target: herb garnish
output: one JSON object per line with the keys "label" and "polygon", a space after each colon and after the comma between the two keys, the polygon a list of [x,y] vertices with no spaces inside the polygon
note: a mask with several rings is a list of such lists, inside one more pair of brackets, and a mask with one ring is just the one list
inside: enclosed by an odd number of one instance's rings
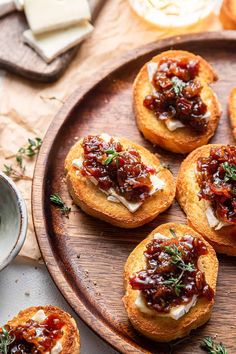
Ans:
{"label": "herb garnish", "polygon": [[170,255],[172,259],[171,258],[172,263],[182,270],[185,271],[191,272],[195,271],[195,268],[193,264],[191,263],[185,263],[182,258],[182,254],[181,252],[176,245],[173,245],[169,246],[165,246],[165,249],[166,253]]}
{"label": "herb garnish", "polygon": [[177,96],[178,95],[182,92],[183,89],[186,85],[186,83],[177,77],[175,75],[171,80],[173,84],[173,88]]}
{"label": "herb garnish", "polygon": [[170,232],[175,239],[177,237],[176,233],[174,229],[169,229]]}
{"label": "herb garnish", "polygon": [[58,206],[61,210],[62,215],[65,215],[68,219],[69,217],[69,213],[71,212],[71,208],[67,206],[65,202],[62,200],[61,196],[57,193],[54,194],[50,196],[50,201],[54,204]]}
{"label": "herb garnish", "polygon": [[234,164],[229,164],[228,162],[224,162],[222,165],[222,166],[226,173],[225,174],[224,181],[227,182],[230,180],[236,181],[236,165]]}
{"label": "herb garnish", "polygon": [[216,344],[211,337],[205,337],[201,346],[202,348],[203,349],[210,354],[228,354],[228,352],[225,347],[222,343]]}
{"label": "herb garnish", "polygon": [[182,282],[182,279],[181,281],[184,272],[182,271],[179,277],[178,278],[172,277],[171,277],[167,280],[166,280],[162,283],[165,285],[172,285],[170,286],[174,287],[176,295],[179,296],[180,294],[181,289],[185,288],[185,286]]}
{"label": "herb garnish", "polygon": [[22,179],[27,180],[31,180],[31,178],[27,176],[25,176],[26,167],[24,166],[23,161],[25,157],[31,158],[35,156],[39,151],[42,144],[42,139],[37,137],[34,139],[28,139],[28,145],[21,147],[15,155],[9,156],[5,159],[10,159],[15,158],[16,160],[17,168],[16,168],[11,165],[4,164],[4,168],[3,172],[5,173],[14,180],[18,180]]}
{"label": "herb garnish", "polygon": [[10,335],[6,328],[4,327],[2,327],[2,333],[0,333],[0,354],[8,354],[8,348],[10,344],[14,341],[14,337]]}
{"label": "herb garnish", "polygon": [[105,160],[104,165],[106,166],[113,162],[113,160],[119,156],[119,153],[117,151],[113,150],[106,150],[105,152],[108,156],[109,157]]}

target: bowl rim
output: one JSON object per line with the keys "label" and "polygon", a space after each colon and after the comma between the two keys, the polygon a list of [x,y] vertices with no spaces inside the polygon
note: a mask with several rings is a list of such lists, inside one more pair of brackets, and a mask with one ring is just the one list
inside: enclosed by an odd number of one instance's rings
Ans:
{"label": "bowl rim", "polygon": [[0,271],[2,270],[17,256],[21,249],[23,245],[26,238],[27,229],[28,225],[28,216],[26,204],[24,199],[21,193],[14,182],[5,173],[1,172],[0,173],[0,183],[2,179],[3,180],[11,190],[12,190],[16,197],[16,201],[20,214],[20,229],[18,235],[14,244],[12,245],[10,253],[6,255],[4,259],[0,264]]}

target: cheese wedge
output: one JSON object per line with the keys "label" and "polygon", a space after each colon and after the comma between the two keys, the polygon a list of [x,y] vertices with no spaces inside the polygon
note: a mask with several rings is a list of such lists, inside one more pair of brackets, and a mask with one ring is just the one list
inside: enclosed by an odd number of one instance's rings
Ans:
{"label": "cheese wedge", "polygon": [[30,28],[34,34],[40,34],[60,29],[69,27],[77,24],[82,21],[91,19],[91,15],[89,6],[87,0],[24,0],[25,13],[29,24]]}
{"label": "cheese wedge", "polygon": [[43,35],[35,36],[31,30],[26,30],[23,35],[24,42],[31,46],[48,64],[52,61],[58,56],[62,54],[71,48],[77,45],[87,37],[93,30],[93,26],[86,21],[85,21],[79,25],[62,30],[56,31],[50,33],[46,33]]}
{"label": "cheese wedge", "polygon": [[24,0],[14,0],[15,5],[17,9],[17,10],[22,11],[23,11],[24,7]]}
{"label": "cheese wedge", "polygon": [[16,7],[13,0],[0,0],[0,17],[1,17],[7,14],[16,10]]}

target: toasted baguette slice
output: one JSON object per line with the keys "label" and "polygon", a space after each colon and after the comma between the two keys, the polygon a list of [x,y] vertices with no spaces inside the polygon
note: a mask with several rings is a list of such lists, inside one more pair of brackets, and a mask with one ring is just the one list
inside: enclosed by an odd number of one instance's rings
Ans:
{"label": "toasted baguette slice", "polygon": [[183,162],[180,168],[177,180],[177,199],[181,207],[186,214],[189,225],[199,232],[214,248],[217,252],[236,256],[236,226],[227,226],[217,231],[209,226],[205,211],[205,204],[203,200],[199,200],[198,194],[200,190],[198,183],[195,176],[195,172],[197,160],[201,157],[205,157],[209,156],[211,148],[223,146],[219,144],[212,145],[207,145],[199,148],[192,152]]}
{"label": "toasted baguette slice", "polygon": [[43,310],[46,316],[54,314],[66,324],[62,327],[63,335],[61,339],[59,340],[62,346],[62,350],[60,354],[80,354],[80,337],[78,329],[75,320],[71,316],[71,315],[65,312],[59,308],[54,306],[45,306],[31,307],[19,312],[20,313],[6,324],[12,327],[17,327],[25,323],[35,315],[39,310]]}
{"label": "toasted baguette slice", "polygon": [[199,134],[192,129],[187,127],[176,129],[175,131],[171,131],[166,127],[165,123],[155,117],[154,113],[146,108],[143,104],[144,98],[151,93],[152,88],[148,76],[147,64],[145,64],[136,77],[133,88],[134,108],[138,127],[146,139],[150,141],[154,144],[176,153],[188,153],[198,147],[207,143],[214,134],[218,124],[221,114],[221,108],[214,91],[207,85],[218,79],[211,66],[202,58],[186,51],[169,50],[171,51],[164,52],[154,57],[150,62],[158,63],[162,59],[167,58],[174,59],[189,58],[189,60],[199,60],[200,64],[199,79],[203,86],[201,94],[203,102],[207,104],[210,115],[208,126],[206,132]]}
{"label": "toasted baguette slice", "polygon": [[147,244],[151,241],[156,233],[159,233],[168,237],[172,237],[169,229],[174,229],[176,233],[177,237],[181,238],[184,234],[188,234],[203,240],[208,250],[208,254],[200,257],[198,262],[198,266],[201,271],[205,272],[206,281],[215,292],[218,270],[218,261],[214,250],[198,233],[187,226],[173,223],[168,223],[160,226],[153,230],[151,234],[138,245],[130,255],[125,265],[124,277],[126,293],[123,300],[129,318],[133,326],[141,333],[145,336],[153,340],[163,342],[168,342],[188,335],[190,331],[202,325],[208,321],[211,315],[211,311],[214,303],[214,299],[210,301],[202,297],[198,299],[196,305],[191,308],[187,314],[176,320],[169,317],[151,316],[143,313],[134,305],[138,295],[138,290],[133,290],[129,282],[129,278],[135,273],[145,268],[145,258],[143,254]]}
{"label": "toasted baguette slice", "polygon": [[231,124],[233,131],[233,135],[236,140],[236,88],[235,88],[231,91],[229,99],[229,113]]}
{"label": "toasted baguette slice", "polygon": [[146,149],[124,138],[118,138],[122,145],[126,148],[130,147],[136,149],[142,157],[142,161],[146,164],[154,167],[159,172],[158,177],[165,182],[165,186],[163,190],[160,190],[146,200],[143,204],[135,213],[131,213],[123,204],[111,202],[107,200],[107,196],[101,191],[87,178],[80,175],[76,175],[76,170],[73,166],[72,163],[74,159],[82,158],[83,154],[83,149],[81,145],[82,140],[75,144],[71,149],[65,161],[65,167],[67,174],[67,183],[69,191],[74,201],[83,211],[92,216],[100,219],[119,227],[126,228],[133,228],[138,227],[151,221],[159,214],[167,209],[173,202],[175,195],[175,184],[173,176],[168,169],[162,167],[158,158]]}
{"label": "toasted baguette slice", "polygon": [[223,25],[224,29],[236,29],[236,1],[234,0],[223,0],[223,1],[220,12],[220,19]]}

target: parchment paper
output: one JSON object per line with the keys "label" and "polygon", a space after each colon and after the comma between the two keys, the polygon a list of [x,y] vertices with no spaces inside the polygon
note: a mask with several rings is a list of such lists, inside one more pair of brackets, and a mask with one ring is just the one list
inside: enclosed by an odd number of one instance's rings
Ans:
{"label": "parchment paper", "polygon": [[[5,162],[5,158],[17,152],[20,147],[25,144],[28,138],[43,137],[51,121],[65,100],[86,78],[91,76],[103,65],[109,60],[117,57],[126,51],[155,40],[165,37],[186,32],[194,32],[206,30],[212,31],[222,29],[217,16],[212,15],[208,21],[194,28],[186,30],[172,31],[161,31],[156,29],[137,17],[130,8],[126,0],[108,0],[105,5],[96,23],[96,28],[92,35],[83,45],[77,55],[77,56],[64,75],[58,82],[48,85],[42,84],[38,84],[32,81],[22,79],[16,76],[10,74],[1,73],[0,80],[0,163],[1,169]],[[20,255],[34,259],[39,259],[40,255],[33,228],[31,212],[31,181],[26,181],[21,180],[16,183],[22,193],[28,206],[29,220],[29,227],[26,241]],[[27,166],[26,175],[33,177],[34,161],[26,161],[26,168]],[[55,97],[57,99],[49,99]]]}

